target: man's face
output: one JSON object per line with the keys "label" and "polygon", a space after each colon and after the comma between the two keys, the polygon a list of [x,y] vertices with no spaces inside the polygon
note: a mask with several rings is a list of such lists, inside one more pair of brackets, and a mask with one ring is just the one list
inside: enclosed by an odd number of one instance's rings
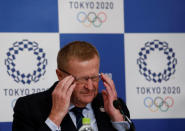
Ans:
{"label": "man's face", "polygon": [[86,79],[86,82],[76,81],[76,86],[73,92],[71,97],[71,101],[74,105],[79,106],[84,106],[92,101],[97,94],[98,92],[98,87],[99,79],[95,80],[91,79],[90,78],[94,78],[93,77],[98,75],[99,73],[99,59],[96,55],[95,57],[89,60],[84,61],[80,61],[76,59],[72,59],[69,63],[69,66],[67,70],[69,72],[78,79],[85,78],[89,78],[89,79]]}

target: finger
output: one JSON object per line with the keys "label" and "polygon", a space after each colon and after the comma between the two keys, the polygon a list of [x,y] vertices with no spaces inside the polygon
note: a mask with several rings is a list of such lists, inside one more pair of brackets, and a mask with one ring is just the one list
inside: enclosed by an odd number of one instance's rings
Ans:
{"label": "finger", "polygon": [[112,96],[112,91],[109,85],[105,82],[103,82],[104,87],[105,86],[107,93],[108,96]]}
{"label": "finger", "polygon": [[106,90],[102,90],[102,96],[106,98],[107,98],[107,94],[108,95]]}
{"label": "finger", "polygon": [[62,80],[58,82],[53,92],[52,91],[53,100],[55,98],[56,99],[60,99],[60,97],[64,96],[61,94],[64,94],[63,89],[63,83],[65,83],[65,81],[69,79],[71,76],[68,76],[66,77]]}
{"label": "finger", "polygon": [[114,84],[112,80],[108,75],[101,73],[101,76],[102,80],[111,86],[115,85]]}
{"label": "finger", "polygon": [[117,94],[113,80],[107,75],[106,75],[102,73],[102,78],[103,82],[107,83],[112,91],[113,91],[114,95],[118,95]]}
{"label": "finger", "polygon": [[63,86],[63,90],[61,90],[65,93],[66,93],[74,81],[74,77],[70,77],[70,78],[66,80]]}
{"label": "finger", "polygon": [[73,91],[76,86],[76,83],[73,84],[69,87],[67,92],[67,96],[71,97]]}
{"label": "finger", "polygon": [[66,77],[60,81],[58,83],[56,87],[55,86],[55,91],[60,92],[61,92],[61,91],[63,88],[66,82],[67,81],[73,76],[68,76]]}
{"label": "finger", "polygon": [[102,90],[102,94],[104,103],[108,100],[108,96],[106,95],[108,95],[106,90]]}
{"label": "finger", "polygon": [[117,99],[117,93],[111,90],[110,86],[106,83],[103,83],[106,88],[107,94],[108,95],[110,99],[114,100]]}

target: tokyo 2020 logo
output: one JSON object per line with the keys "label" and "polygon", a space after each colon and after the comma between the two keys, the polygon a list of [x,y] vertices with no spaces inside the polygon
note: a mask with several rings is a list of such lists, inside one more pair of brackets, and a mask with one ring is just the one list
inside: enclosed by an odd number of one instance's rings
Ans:
{"label": "tokyo 2020 logo", "polygon": [[[36,83],[37,82],[38,82],[41,77],[44,76],[44,75],[46,71],[46,67],[48,63],[47,59],[46,58],[46,54],[42,48],[39,48],[39,46],[37,42],[32,42],[28,40],[22,40],[24,41],[15,42],[12,47],[10,47],[6,55],[7,55],[7,58],[5,60],[5,67],[6,65],[8,75],[13,78],[15,82],[25,84],[29,84],[32,82]],[[34,64],[36,64],[36,68],[31,72],[27,73],[22,72],[22,71],[17,69],[16,66],[16,57],[20,54],[18,53],[23,52],[26,51],[30,52],[35,56],[37,63]],[[24,65],[24,60],[22,62]],[[29,59],[28,57],[27,59]]]}
{"label": "tokyo 2020 logo", "polygon": [[[152,81],[156,83],[161,83],[163,81],[168,81],[173,74],[175,73],[176,69],[177,62],[177,58],[175,57],[175,53],[172,48],[170,48],[167,42],[162,42],[158,40],[155,40],[151,42],[146,42],[144,47],[141,48],[139,54],[139,58],[137,60],[137,66],[138,64],[140,74],[144,76],[147,81]],[[155,72],[148,68],[148,63],[146,62],[151,52],[153,52],[158,51],[163,52],[163,53],[166,58],[167,62],[165,68],[160,72]]]}

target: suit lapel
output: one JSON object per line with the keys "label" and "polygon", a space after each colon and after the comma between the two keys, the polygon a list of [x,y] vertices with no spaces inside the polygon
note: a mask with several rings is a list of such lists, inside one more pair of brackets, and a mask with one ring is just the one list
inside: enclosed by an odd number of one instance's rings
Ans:
{"label": "suit lapel", "polygon": [[104,116],[106,116],[105,112],[103,112],[99,109],[102,108],[103,108],[103,100],[101,95],[99,93],[96,98],[94,100],[93,99],[92,106],[95,116],[98,128],[99,131],[105,131],[106,121],[104,118]]}
{"label": "suit lapel", "polygon": [[67,114],[64,118],[61,124],[61,131],[77,131],[77,130],[69,114]]}
{"label": "suit lapel", "polygon": [[109,117],[104,110],[103,103],[103,99],[101,94],[98,94],[96,98],[93,100],[92,105],[92,106],[95,116],[98,128],[98,131],[116,131],[112,126],[111,122],[109,121],[111,121]]}

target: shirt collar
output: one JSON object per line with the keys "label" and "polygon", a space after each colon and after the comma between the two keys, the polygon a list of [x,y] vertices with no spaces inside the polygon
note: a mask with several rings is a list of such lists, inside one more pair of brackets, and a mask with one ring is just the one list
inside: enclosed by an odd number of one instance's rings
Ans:
{"label": "shirt collar", "polygon": [[[85,109],[88,110],[92,109],[91,103],[90,103],[86,105]],[[70,102],[69,111],[75,107],[75,105],[71,103]]]}

